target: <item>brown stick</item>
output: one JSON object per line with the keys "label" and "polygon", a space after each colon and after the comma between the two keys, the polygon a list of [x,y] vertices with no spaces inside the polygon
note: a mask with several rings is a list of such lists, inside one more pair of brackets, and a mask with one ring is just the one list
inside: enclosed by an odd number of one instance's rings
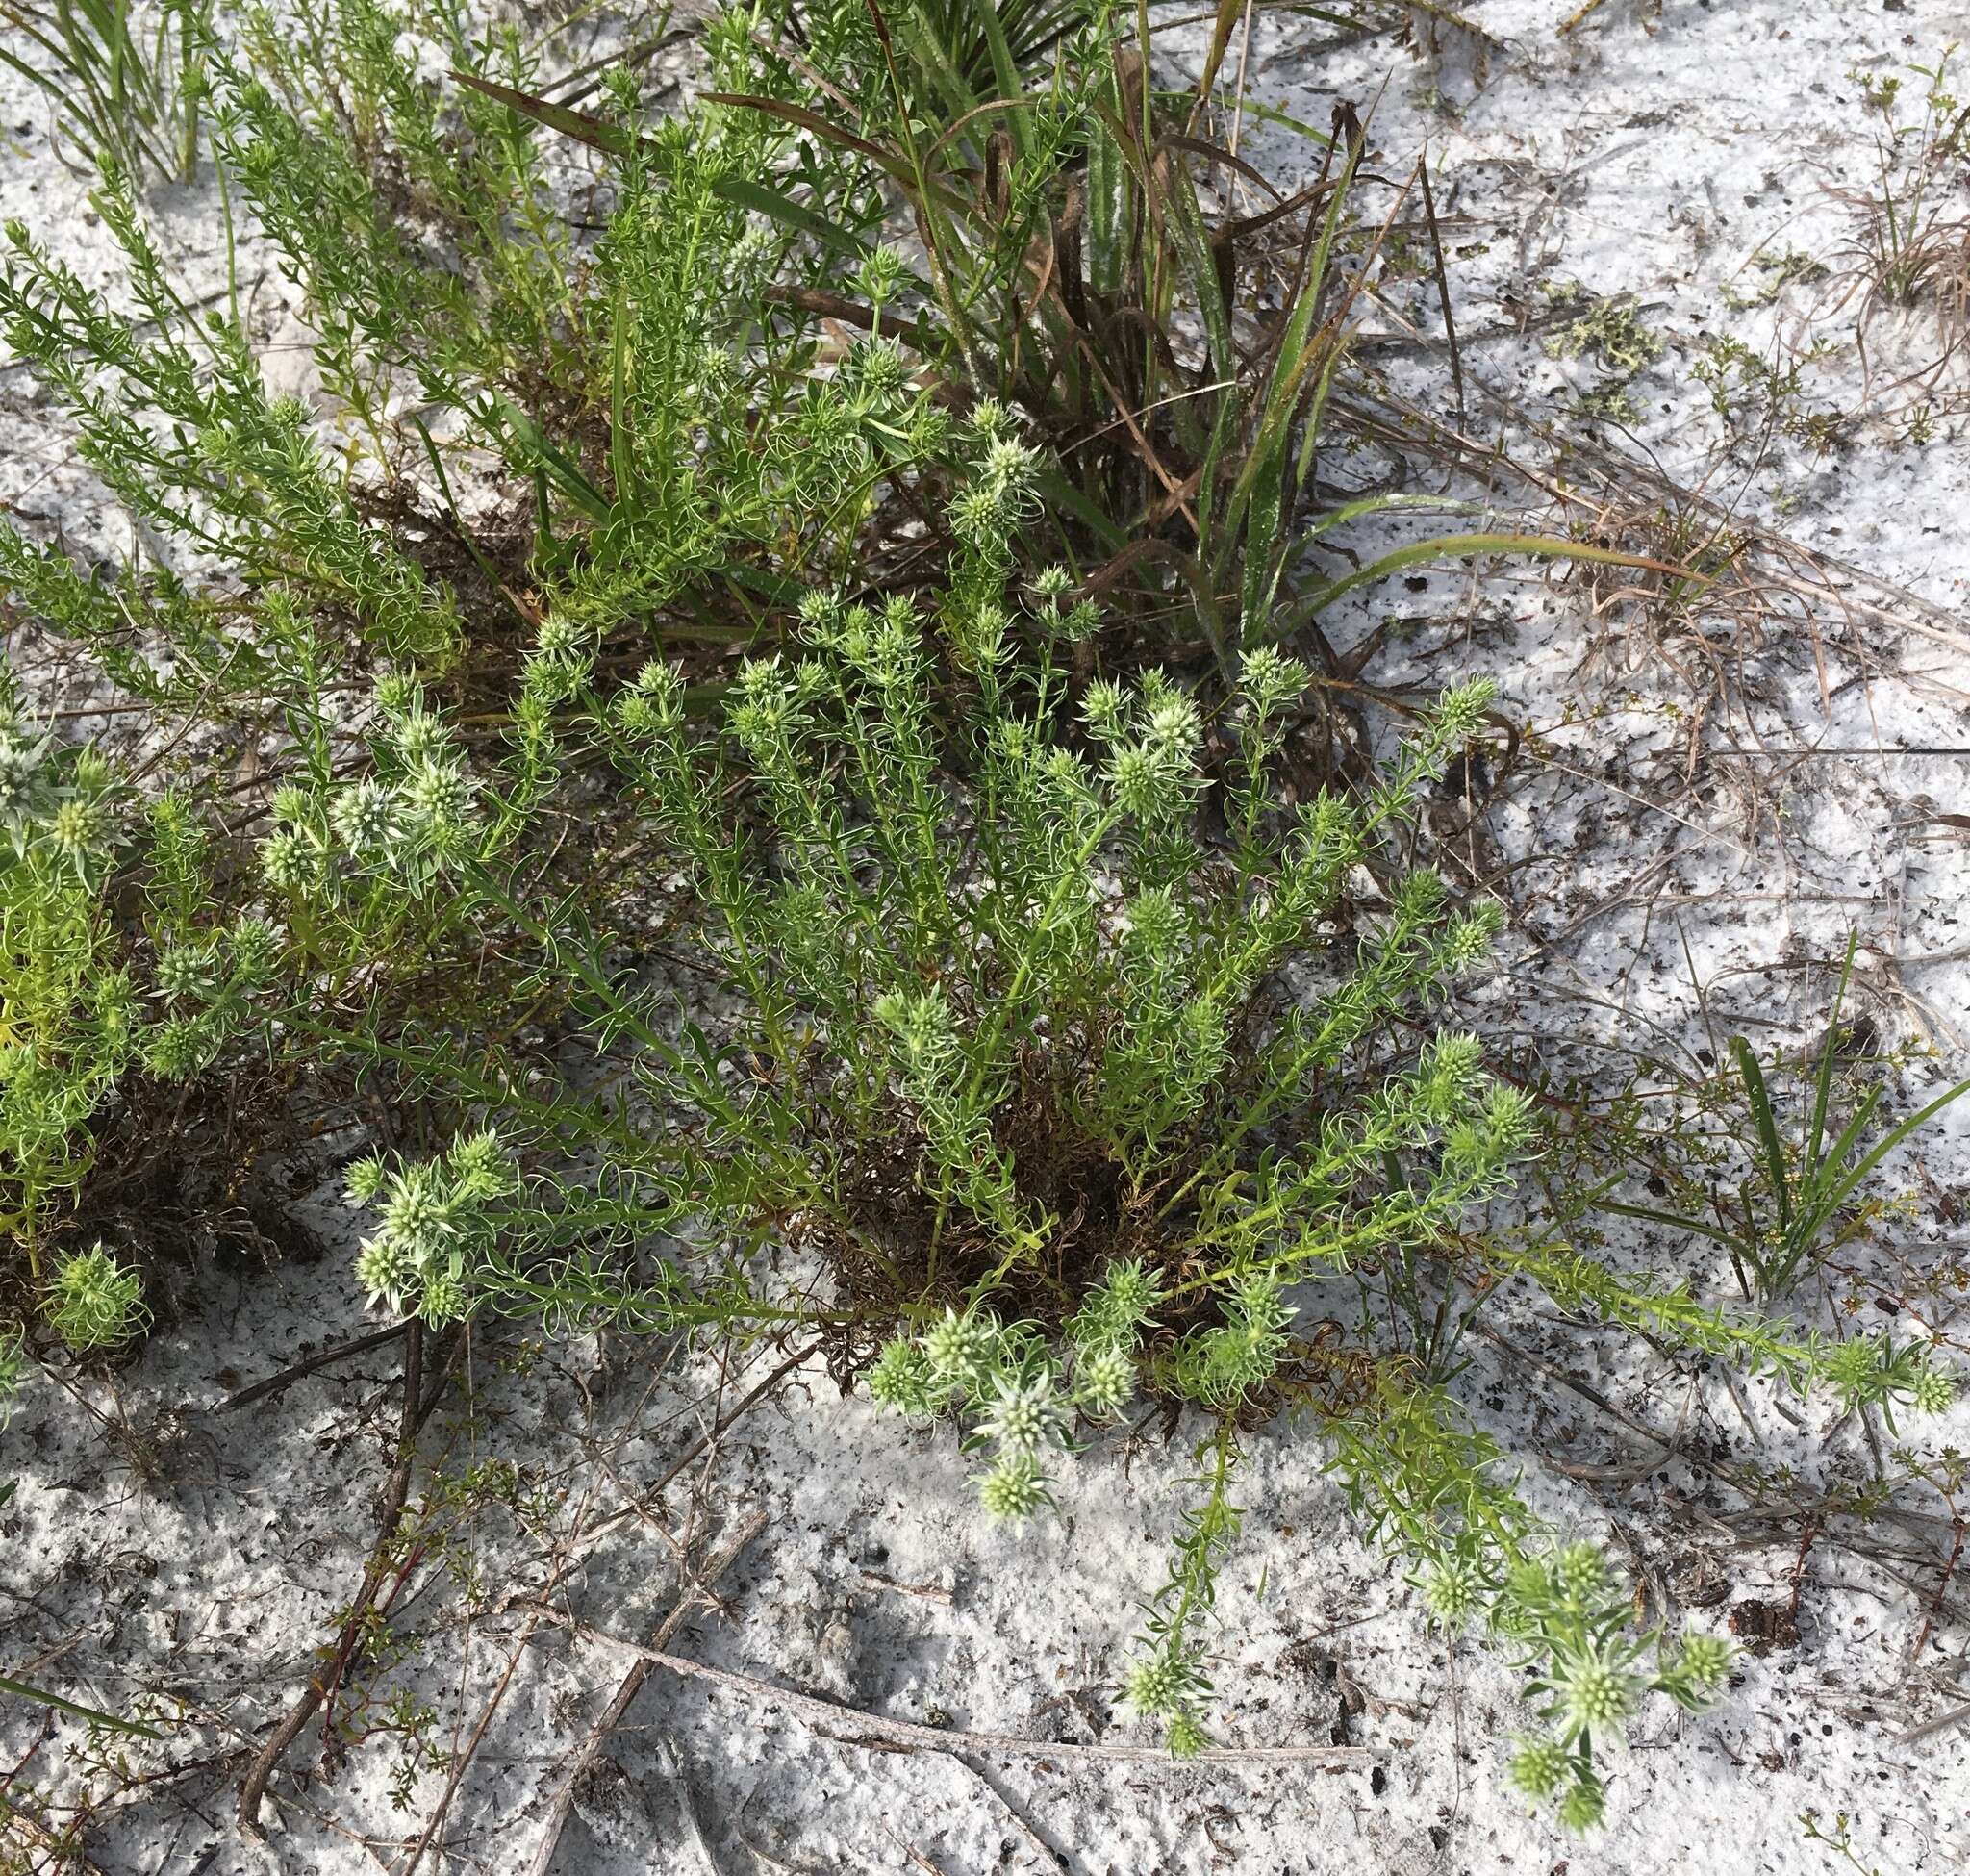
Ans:
{"label": "brown stick", "polygon": [[405,1334],[409,1326],[406,1322],[399,1322],[373,1332],[347,1340],[231,1395],[212,1410],[215,1415],[233,1412],[281,1391],[304,1378],[339,1361],[382,1346]]}
{"label": "brown stick", "polygon": [[[839,1743],[878,1749],[903,1747],[1016,1758],[1117,1761],[1168,1760],[1168,1747],[1148,1742],[1138,1745],[1085,1744],[980,1734],[900,1721],[868,1713],[838,1702],[645,1647],[580,1623],[566,1623],[574,1635],[630,1653],[643,1661],[689,1678],[698,1678],[788,1711]],[[1365,1747],[1308,1745],[1206,1749],[1196,1757],[1205,1763],[1306,1763],[1347,1768],[1384,1762],[1396,1755],[1392,1750]],[[850,1727],[861,1737],[846,1737],[826,1728]],[[546,1619],[566,1621],[554,1610]]]}
{"label": "brown stick", "polygon": [[[591,1769],[607,1737],[623,1719],[651,1671],[653,1661],[640,1658],[624,1676],[616,1692],[580,1745],[553,1799],[542,1843],[528,1867],[527,1876],[546,1876],[573,1804],[575,1789]],[[700,1576],[692,1584],[652,1635],[651,1650],[663,1651],[694,1612],[710,1602],[708,1590],[764,1531],[770,1519],[761,1510],[745,1523],[726,1545],[710,1559]]]}
{"label": "brown stick", "polygon": [[495,1686],[485,1707],[471,1736],[450,1771],[446,1785],[425,1826],[411,1850],[401,1876],[412,1876],[447,1815],[450,1804],[507,1690],[516,1670],[539,1624],[538,1614],[526,1624]]}
{"label": "brown stick", "polygon": [[378,1538],[365,1568],[363,1583],[343,1623],[331,1673],[314,1677],[256,1758],[241,1787],[237,1815],[241,1828],[256,1838],[263,1837],[259,1816],[266,1786],[274,1770],[328,1697],[328,1688],[353,1651],[362,1620],[388,1577],[388,1548],[407,1501],[415,1460],[417,1434],[433,1407],[451,1365],[448,1359],[426,1396],[422,1382],[422,1323],[412,1319],[406,1333],[402,1404],[397,1459],[384,1486]]}

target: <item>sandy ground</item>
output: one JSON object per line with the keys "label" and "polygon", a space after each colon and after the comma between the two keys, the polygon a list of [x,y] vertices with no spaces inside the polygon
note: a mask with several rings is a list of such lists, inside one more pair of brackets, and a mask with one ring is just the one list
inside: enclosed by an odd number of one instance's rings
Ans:
{"label": "sandy ground", "polygon": [[[265,1846],[230,1821],[243,1765],[315,1667],[361,1574],[396,1436],[397,1347],[338,1364],[242,1412],[215,1411],[236,1388],[369,1328],[342,1255],[194,1273],[195,1307],[113,1380],[68,1376],[31,1387],[3,1449],[20,1492],[0,1522],[0,1665],[96,1704],[171,1718],[167,1743],[124,1748],[0,1706],[10,1796],[56,1816],[92,1788],[88,1866],[108,1872],[402,1871],[429,1826],[423,1867],[461,1872],[755,1871],[1382,1872],[1943,1871],[1970,1865],[1970,1724],[1932,1725],[1970,1701],[1964,1592],[1933,1567],[1964,1532],[1948,1495],[1907,1479],[1894,1433],[1571,1329],[1532,1297],[1502,1297],[1461,1388],[1562,1524],[1605,1538],[1687,1620],[1770,1627],[1712,1714],[1651,1708],[1612,1758],[1609,1827],[1583,1844],[1528,1816],[1501,1781],[1519,1713],[1505,1655],[1432,1634],[1402,1574],[1358,1541],[1314,1441],[1279,1427],[1254,1437],[1216,1629],[1222,1756],[1180,1768],[1115,1710],[1119,1662],[1187,1470],[1184,1443],[1098,1447],[1078,1462],[1060,1524],[996,1535],[974,1514],[948,1432],[904,1433],[807,1369],[734,1416],[772,1360],[729,1373],[664,1349],[488,1333],[422,1437],[412,1499],[426,1541],[389,1606],[390,1658],[301,1737],[270,1792]],[[1319,125],[1338,96],[1371,104],[1376,171],[1399,182],[1427,145],[1465,377],[1461,429],[1568,493],[1547,515],[1736,528],[1754,572],[1679,617],[1533,567],[1436,571],[1381,591],[1328,629],[1376,685],[1492,672],[1527,738],[1515,766],[1440,809],[1434,832],[1512,908],[1499,966],[1459,1010],[1521,1066],[1597,1086],[1700,1072],[1713,1038],[1742,1028],[1769,1053],[1820,1033],[1847,930],[1861,935],[1856,997],[1904,1052],[1898,1108],[1970,1070],[1970,858],[1967,365],[1941,304],[1871,308],[1855,259],[1880,147],[1861,84],[1937,60],[1970,26],[1964,6],[1609,1],[1563,39],[1564,0],[1473,0],[1478,35],[1418,13],[1406,41],[1297,17],[1258,19],[1240,54],[1254,95]],[[1907,1209],[1796,1302],[1811,1321],[1875,1324],[1883,1296],[1959,1353],[1970,1103],[1883,1175]],[[0,362],[0,500],[91,556],[117,552],[120,530],[24,375]],[[0,73],[0,204],[94,280],[113,260],[23,86]],[[1364,340],[1388,391],[1450,421],[1441,316],[1427,269],[1395,266]],[[1721,414],[1698,369],[1722,338],[1781,368],[1812,347],[1778,426],[1755,387]],[[194,188],[153,204],[192,292],[223,265],[209,194]],[[1616,1229],[1604,1254],[1733,1296],[1730,1270],[1703,1247]],[[663,1655],[562,1806],[571,1756],[660,1628]],[[1899,1479],[1886,1518],[1812,1516],[1828,1490],[1881,1470]],[[273,371],[296,342],[278,276],[247,255]],[[1912,1462],[1970,1444],[1970,1409],[1900,1428]],[[1455,485],[1516,508],[1533,485],[1471,454]],[[1847,1814],[1854,1862],[1806,1838],[1806,1812]],[[1773,1482],[1755,1500],[1717,1476],[1751,1463]],[[326,1189],[311,1216],[332,1243],[349,1230]],[[1960,159],[1932,198],[1970,216]],[[447,1802],[444,1755],[476,1747]]]}

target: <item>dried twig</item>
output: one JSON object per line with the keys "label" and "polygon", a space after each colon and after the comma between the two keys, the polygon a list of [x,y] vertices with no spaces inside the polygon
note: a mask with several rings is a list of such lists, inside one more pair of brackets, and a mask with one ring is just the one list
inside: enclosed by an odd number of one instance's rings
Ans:
{"label": "dried twig", "polygon": [[[238,1809],[239,1823],[250,1836],[261,1837],[260,1813],[266,1786],[278,1764],[326,1700],[334,1679],[355,1649],[362,1621],[386,1582],[389,1547],[406,1504],[415,1462],[417,1437],[451,1370],[450,1356],[427,1389],[422,1379],[422,1324],[413,1319],[406,1334],[402,1404],[397,1458],[384,1489],[378,1537],[365,1569],[363,1582],[343,1622],[332,1672],[314,1677],[254,1761],[241,1788]],[[462,1339],[452,1342],[451,1356],[463,1346]]]}
{"label": "dried twig", "polygon": [[281,1392],[293,1383],[339,1361],[379,1348],[405,1335],[409,1323],[400,1321],[378,1331],[340,1343],[232,1395],[211,1410],[215,1414],[228,1414]]}
{"label": "dried twig", "polygon": [[535,1614],[527,1623],[464,1749],[456,1757],[444,1787],[425,1826],[412,1847],[400,1876],[413,1876],[425,1853],[443,1825],[452,1801],[511,1683],[516,1670],[542,1618]]}
{"label": "dried twig", "polygon": [[[543,1839],[528,1868],[528,1876],[544,1876],[551,1864],[571,1810],[576,1789],[590,1771],[607,1737],[621,1723],[654,1665],[652,1659],[639,1659],[624,1676],[616,1692],[576,1751],[552,1801]],[[655,1631],[650,1650],[638,1652],[665,1660],[661,1652],[694,1613],[710,1602],[709,1589],[766,1529],[770,1516],[764,1511],[755,1513],[709,1561]]]}
{"label": "dried twig", "polygon": [[[687,1678],[700,1679],[792,1712],[825,1737],[844,1744],[879,1750],[924,1749],[949,1754],[974,1753],[1011,1758],[1124,1762],[1168,1759],[1167,1747],[1147,1742],[1139,1745],[1084,1744],[983,1734],[897,1720],[866,1712],[828,1698],[787,1687],[643,1646],[578,1622],[565,1624],[578,1636],[628,1652],[644,1661]],[[1291,1763],[1324,1765],[1339,1770],[1383,1762],[1396,1755],[1384,1748],[1308,1745],[1208,1748],[1197,1756],[1201,1763]],[[855,1737],[828,1729],[854,1728]]]}

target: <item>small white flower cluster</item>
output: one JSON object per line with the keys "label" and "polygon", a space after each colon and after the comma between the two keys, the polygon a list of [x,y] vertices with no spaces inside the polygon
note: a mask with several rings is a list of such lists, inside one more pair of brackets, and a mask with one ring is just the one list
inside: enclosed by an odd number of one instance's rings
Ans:
{"label": "small white flower cluster", "polygon": [[410,680],[391,676],[380,687],[378,699],[387,727],[378,744],[376,772],[336,789],[322,799],[304,787],[290,785],[277,791],[272,804],[276,829],[261,846],[261,865],[269,885],[286,891],[329,885],[351,861],[360,874],[387,873],[420,890],[471,851],[479,827],[477,794],[451,728],[426,709],[421,695]]}
{"label": "small white flower cluster", "polygon": [[108,763],[92,746],[75,749],[72,759],[63,765],[52,735],[36,727],[14,708],[0,705],[0,824],[20,858],[37,849],[50,853],[60,865],[86,878],[114,848],[117,826],[111,798],[114,777]]}
{"label": "small white flower cluster", "polygon": [[949,518],[956,533],[967,545],[993,561],[1005,552],[1012,536],[1032,515],[1041,460],[1037,450],[1018,439],[1019,414],[994,399],[974,405],[970,421],[984,446],[972,471],[949,504]]}
{"label": "small white flower cluster", "polygon": [[[1672,1652],[1657,1634],[1635,1635],[1629,1608],[1604,1557],[1592,1543],[1572,1543],[1517,1565],[1504,1582],[1494,1621],[1525,1641],[1534,1677],[1528,1690],[1553,1731],[1521,1742],[1509,1771],[1514,1786],[1536,1801],[1558,1797],[1560,1820],[1570,1829],[1588,1830],[1601,1822],[1605,1793],[1591,1752],[1596,1735],[1618,1733],[1649,1691],[1663,1692],[1688,1711],[1707,1706],[1728,1678],[1734,1655],[1730,1643],[1717,1635],[1686,1635]],[[1430,1600],[1444,1611],[1460,1598],[1433,1584]],[[1652,1673],[1640,1663],[1652,1646],[1658,1652]]]}
{"label": "small white flower cluster", "polygon": [[1195,702],[1159,671],[1146,672],[1134,697],[1113,680],[1096,679],[1084,692],[1081,715],[1093,733],[1108,749],[1103,776],[1118,807],[1139,822],[1172,823],[1194,810],[1205,785],[1198,764],[1202,743],[1201,718]]}
{"label": "small white flower cluster", "polygon": [[919,1418],[955,1410],[972,1417],[964,1450],[990,1452],[990,1462],[975,1480],[983,1508],[996,1519],[1017,1523],[1055,1504],[1050,1463],[1073,1449],[1070,1432],[1075,1415],[1112,1420],[1137,1390],[1140,1335],[1160,1298],[1160,1285],[1139,1261],[1117,1263],[1066,1327],[1066,1356],[1071,1373],[1032,1323],[1003,1324],[991,1310],[950,1308],[921,1336],[893,1338],[869,1372],[871,1392],[881,1405]]}
{"label": "small white flower cluster", "polygon": [[393,1315],[413,1311],[431,1325],[464,1319],[473,1306],[473,1282],[499,1226],[492,1202],[513,1196],[518,1183],[513,1157],[494,1132],[461,1134],[447,1153],[434,1159],[389,1167],[374,1155],[356,1162],[346,1176],[350,1202],[380,1213],[380,1230],[362,1242],[354,1264],[369,1305],[383,1304]]}

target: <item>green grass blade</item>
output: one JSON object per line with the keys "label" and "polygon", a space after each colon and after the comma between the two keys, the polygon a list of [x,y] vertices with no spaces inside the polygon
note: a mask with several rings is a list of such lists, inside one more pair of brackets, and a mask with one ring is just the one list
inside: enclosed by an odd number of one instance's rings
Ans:
{"label": "green grass blade", "polygon": [[1755,1055],[1743,1036],[1731,1036],[1730,1045],[1743,1081],[1766,1161],[1766,1174],[1777,1204],[1781,1232],[1789,1231],[1792,1219],[1790,1180],[1767,1085]]}
{"label": "green grass blade", "polygon": [[10,1694],[37,1705],[47,1706],[95,1725],[106,1727],[120,1733],[154,1739],[162,1739],[166,1737],[162,1731],[145,1723],[130,1720],[67,1699],[32,1685],[0,1674],[0,1693]]}
{"label": "green grass blade", "polygon": [[1402,547],[1319,589],[1294,608],[1282,636],[1299,625],[1306,623],[1349,593],[1417,566],[1443,560],[1503,554],[1629,567],[1702,579],[1687,570],[1645,557],[1567,541],[1555,536],[1473,533],[1444,536]]}

